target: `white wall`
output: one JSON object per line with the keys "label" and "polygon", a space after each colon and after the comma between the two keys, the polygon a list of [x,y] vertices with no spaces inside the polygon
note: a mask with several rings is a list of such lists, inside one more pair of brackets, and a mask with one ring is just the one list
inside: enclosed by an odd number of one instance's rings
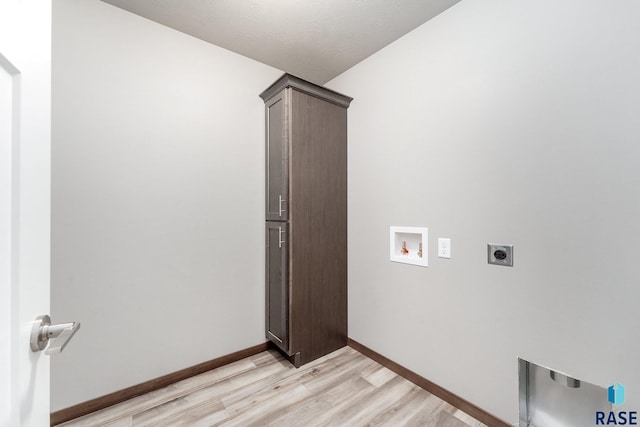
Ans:
{"label": "white wall", "polygon": [[52,358],[52,410],[67,407],[204,361],[264,342],[264,105],[258,95],[282,72],[94,0],[55,0],[53,23],[53,140],[52,309],[53,321],[82,321],[82,328],[62,354]]}
{"label": "white wall", "polygon": [[[617,380],[627,386],[626,410],[640,410],[640,338],[638,254],[640,247],[640,119],[640,3],[632,1],[572,0],[554,1],[466,0],[365,60],[327,85],[354,98],[349,114],[349,336],[511,423],[517,420],[517,359],[518,355],[605,387]],[[429,226],[430,265],[426,268],[388,262],[388,226]],[[515,244],[514,268],[487,265],[486,243],[491,242]],[[452,260],[441,259],[435,256],[437,237],[452,238]]]}

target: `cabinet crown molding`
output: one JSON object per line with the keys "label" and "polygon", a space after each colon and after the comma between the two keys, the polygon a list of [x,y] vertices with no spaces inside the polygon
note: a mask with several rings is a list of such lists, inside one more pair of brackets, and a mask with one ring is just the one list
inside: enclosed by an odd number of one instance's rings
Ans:
{"label": "cabinet crown molding", "polygon": [[307,81],[293,75],[286,73],[259,95],[265,102],[273,96],[288,87],[290,87],[313,96],[315,96],[342,107],[348,108],[353,98],[347,96],[326,88]]}

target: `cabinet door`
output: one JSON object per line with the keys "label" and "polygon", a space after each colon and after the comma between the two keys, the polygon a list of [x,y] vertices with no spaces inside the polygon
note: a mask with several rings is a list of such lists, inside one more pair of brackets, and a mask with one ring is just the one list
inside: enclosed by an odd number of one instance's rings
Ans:
{"label": "cabinet door", "polygon": [[289,337],[288,321],[289,317],[288,256],[287,242],[288,238],[286,222],[267,222],[266,275],[266,332],[267,338],[274,342],[284,351],[288,353]]}
{"label": "cabinet door", "polygon": [[286,124],[287,120],[287,90],[285,89],[266,103],[266,219],[279,221],[288,220],[288,132]]}

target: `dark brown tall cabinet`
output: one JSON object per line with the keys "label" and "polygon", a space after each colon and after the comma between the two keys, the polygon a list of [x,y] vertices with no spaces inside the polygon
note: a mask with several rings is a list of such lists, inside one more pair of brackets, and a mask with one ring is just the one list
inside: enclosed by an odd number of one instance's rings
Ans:
{"label": "dark brown tall cabinet", "polygon": [[266,112],[266,337],[287,354],[295,366],[299,366],[347,345],[347,108],[353,99],[290,75],[285,74],[259,96],[265,101]]}

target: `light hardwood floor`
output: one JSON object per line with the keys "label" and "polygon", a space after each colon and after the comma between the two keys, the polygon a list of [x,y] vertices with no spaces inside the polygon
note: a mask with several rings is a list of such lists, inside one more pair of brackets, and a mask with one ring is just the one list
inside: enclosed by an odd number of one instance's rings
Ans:
{"label": "light hardwood floor", "polygon": [[139,426],[395,426],[479,427],[485,425],[349,347],[345,347],[322,358],[296,369],[273,349],[158,390],[64,424],[63,426],[101,426],[116,427]]}

